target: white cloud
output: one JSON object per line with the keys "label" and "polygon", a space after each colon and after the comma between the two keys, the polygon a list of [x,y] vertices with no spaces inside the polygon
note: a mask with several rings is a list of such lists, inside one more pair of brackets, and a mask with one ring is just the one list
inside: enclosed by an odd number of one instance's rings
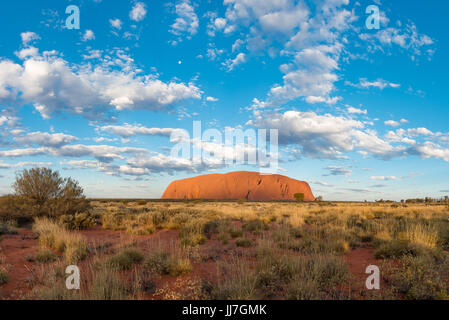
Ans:
{"label": "white cloud", "polygon": [[227,23],[227,20],[223,18],[216,18],[214,21],[214,26],[219,30],[221,30],[225,28]]}
{"label": "white cloud", "polygon": [[240,39],[238,39],[233,43],[232,48],[232,52],[234,52],[240,49],[241,46],[243,45],[244,41]]}
{"label": "white cloud", "polygon": [[27,145],[36,144],[40,146],[57,147],[68,144],[79,139],[71,135],[60,133],[56,133],[52,134],[45,132],[33,132],[22,136],[14,137],[17,142]]}
{"label": "white cloud", "polygon": [[392,176],[372,176],[369,178],[373,180],[384,181],[394,181],[402,179],[400,177]]}
{"label": "white cloud", "polygon": [[[383,48],[392,46],[396,45],[406,50],[410,50],[413,55],[418,55],[418,56],[422,54],[423,47],[427,47],[435,43],[429,36],[423,34],[419,34],[416,27],[413,23],[409,23],[402,30],[397,28],[387,28],[379,30],[377,33],[371,34],[361,34],[360,37],[363,40],[370,41],[375,49],[383,51]],[[423,52],[428,52],[427,50]],[[378,42],[380,46],[377,44]]]}
{"label": "white cloud", "polygon": [[141,135],[157,135],[169,137],[173,134],[182,134],[186,131],[182,129],[172,128],[148,128],[141,125],[134,125],[126,124],[121,126],[106,126],[100,127],[100,130],[114,134],[124,138],[128,138],[132,136]]}
{"label": "white cloud", "polygon": [[387,120],[389,121],[385,121],[384,124],[388,126],[396,127],[400,125],[400,123],[396,121],[392,120]]}
{"label": "white cloud", "polygon": [[449,162],[449,149],[447,148],[442,147],[439,145],[428,141],[423,144],[415,147],[410,150],[410,153],[413,154],[421,156],[423,158],[438,158],[443,160]]}
{"label": "white cloud", "polygon": [[270,91],[271,98],[277,104],[300,97],[305,97],[307,102],[314,103],[318,101],[335,103],[335,98],[329,97],[334,89],[334,83],[339,79],[335,72],[338,68],[337,60],[330,55],[331,51],[338,55],[339,47],[330,47],[318,46],[320,47],[309,48],[302,50],[295,55],[294,64],[284,67],[283,85],[273,87]]}
{"label": "white cloud", "polygon": [[206,99],[206,101],[211,102],[216,102],[220,100],[217,98],[213,98],[215,97],[208,96]]}
{"label": "white cloud", "polygon": [[[28,58],[20,65],[8,60],[0,61],[0,103],[15,104],[32,104],[45,118],[49,118],[53,113],[65,111],[74,114],[80,114],[89,118],[97,118],[112,107],[118,111],[126,109],[134,110],[138,109],[147,110],[166,110],[188,99],[201,99],[201,91],[195,85],[179,83],[173,81],[165,83],[149,75],[138,75],[140,71],[133,66],[131,58],[117,51],[117,57],[102,60],[102,64],[94,67],[90,64],[82,65],[71,65],[61,58],[50,56],[41,56]],[[117,66],[121,68],[119,70],[112,68]]]}
{"label": "white cloud", "polygon": [[27,45],[31,42],[35,40],[39,40],[40,38],[41,37],[37,34],[33,32],[28,31],[28,32],[21,33],[21,37],[23,45]]}
{"label": "white cloud", "polygon": [[1,160],[0,161],[0,169],[20,168],[27,167],[46,167],[51,166],[54,164],[51,162],[21,162],[13,164],[5,163]]}
{"label": "white cloud", "polygon": [[365,115],[367,114],[367,110],[366,109],[364,110],[357,108],[352,107],[348,107],[347,109],[348,113],[355,114],[365,114]]}
{"label": "white cloud", "polygon": [[278,113],[270,113],[262,115],[259,111],[255,111],[255,120],[248,121],[248,124],[259,128],[270,129],[278,129],[279,144],[288,145],[301,145],[303,154],[310,157],[321,158],[336,158],[341,157],[343,152],[347,152],[356,150],[363,155],[371,155],[386,159],[395,156],[401,155],[405,152],[405,148],[400,146],[394,147],[387,142],[378,137],[376,132],[365,128],[362,122],[341,116],[334,116],[329,114],[321,115],[311,112],[288,111],[282,114]]}
{"label": "white cloud", "polygon": [[142,21],[145,17],[147,13],[146,6],[147,5],[142,2],[137,2],[132,9],[129,15],[130,19],[137,22]]}
{"label": "white cloud", "polygon": [[91,30],[86,30],[83,36],[82,40],[85,41],[93,40],[95,39],[95,35],[93,31]]}
{"label": "white cloud", "polygon": [[175,22],[171,26],[170,32],[179,37],[178,41],[182,41],[181,37],[183,34],[187,34],[187,38],[189,39],[196,34],[199,26],[199,20],[196,14],[193,6],[190,2],[190,0],[184,0],[175,6],[175,10],[177,15]]}
{"label": "white cloud", "polygon": [[228,71],[230,71],[234,70],[235,67],[246,62],[247,60],[246,54],[244,53],[239,53],[234,59],[230,59],[226,61],[227,62],[223,64],[226,65],[228,69]]}
{"label": "white cloud", "polygon": [[123,22],[119,19],[118,18],[116,19],[110,19],[109,21],[112,27],[116,29],[121,30]]}
{"label": "white cloud", "polygon": [[382,79],[378,79],[374,81],[370,81],[365,78],[360,78],[358,84],[353,84],[349,82],[346,82],[346,84],[352,85],[352,86],[360,88],[373,88],[371,87],[377,88],[382,90],[388,87],[395,88],[399,88],[400,84],[393,83]]}
{"label": "white cloud", "polygon": [[39,50],[36,48],[32,46],[23,49],[18,52],[16,52],[16,54],[19,58],[23,60],[30,57],[34,57],[39,55]]}

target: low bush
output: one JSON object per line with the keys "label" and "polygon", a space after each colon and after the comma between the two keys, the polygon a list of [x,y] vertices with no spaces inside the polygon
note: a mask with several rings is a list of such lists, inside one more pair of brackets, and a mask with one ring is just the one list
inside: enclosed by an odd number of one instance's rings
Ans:
{"label": "low bush", "polygon": [[243,224],[243,229],[250,232],[260,232],[266,230],[270,229],[269,228],[268,224],[264,221],[259,219],[255,219],[247,222]]}
{"label": "low bush", "polygon": [[397,288],[400,293],[404,294],[406,298],[414,300],[426,300],[445,299],[449,298],[449,286],[447,282],[447,277],[448,263],[439,263],[429,257],[419,256],[421,257],[406,256],[401,259],[401,265],[394,273],[392,277],[393,285]]}
{"label": "low bush", "polygon": [[156,251],[146,258],[144,264],[145,269],[152,274],[157,275],[162,275],[167,274],[175,277],[183,275],[189,273],[193,270],[192,266],[190,262],[187,258],[178,258],[166,252],[160,251]]}
{"label": "low bush", "polygon": [[243,231],[240,229],[233,229],[230,231],[230,235],[233,239],[235,238],[242,237],[243,235]]}
{"label": "low bush", "polygon": [[86,212],[84,213],[77,213],[73,215],[62,215],[59,219],[60,224],[66,228],[70,230],[80,230],[89,228],[93,227],[97,224],[95,216],[91,213],[90,212]]}
{"label": "low bush", "polygon": [[122,270],[129,270],[134,264],[142,262],[144,260],[144,256],[142,252],[137,249],[132,248],[128,248],[121,251],[107,260],[107,265],[115,269]]}
{"label": "low bush", "polygon": [[390,241],[386,241],[380,244],[376,250],[374,254],[376,258],[381,259],[401,258],[403,256],[408,256],[406,255],[414,256],[418,256],[426,254],[426,249],[418,245],[413,244],[406,240],[394,240]]}
{"label": "low bush", "polygon": [[18,233],[17,228],[15,221],[12,221],[10,220],[6,222],[1,222],[0,220],[0,235],[16,234]]}
{"label": "low bush", "polygon": [[8,282],[9,281],[9,277],[8,273],[5,268],[4,268],[0,266],[0,285],[2,285]]}
{"label": "low bush", "polygon": [[236,246],[241,247],[247,248],[253,246],[253,241],[251,239],[245,238],[239,238],[235,240],[235,242]]}

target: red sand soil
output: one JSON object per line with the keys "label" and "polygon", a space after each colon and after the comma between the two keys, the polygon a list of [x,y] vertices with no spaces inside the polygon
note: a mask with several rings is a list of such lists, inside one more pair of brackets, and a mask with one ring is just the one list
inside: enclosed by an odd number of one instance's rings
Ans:
{"label": "red sand soil", "polygon": [[5,236],[0,242],[0,254],[4,259],[4,263],[9,275],[9,281],[4,285],[0,286],[0,299],[8,298],[11,299],[18,299],[31,290],[26,281],[34,276],[31,273],[35,271],[35,266],[26,260],[26,256],[35,254],[38,249],[37,241],[33,236],[32,230],[20,229],[18,234]]}
{"label": "red sand soil", "polygon": [[258,201],[289,200],[295,200],[294,194],[303,192],[305,201],[314,201],[315,199],[308,183],[277,174],[269,175],[264,175],[257,172],[250,172],[242,171],[223,174],[209,174],[172,182],[165,191],[162,197],[164,199],[213,199],[217,200],[230,199],[242,199]]}
{"label": "red sand soil", "polygon": [[[371,247],[367,247],[365,248],[356,248],[352,250],[345,256],[342,258],[347,262],[351,277],[351,288],[353,298],[361,299],[369,293],[372,295],[381,294],[386,286],[383,280],[382,276],[381,261],[374,257],[374,253],[375,249]],[[367,290],[366,286],[366,282],[367,278],[372,274],[366,274],[366,268],[371,265],[374,265],[380,268],[380,290]]]}

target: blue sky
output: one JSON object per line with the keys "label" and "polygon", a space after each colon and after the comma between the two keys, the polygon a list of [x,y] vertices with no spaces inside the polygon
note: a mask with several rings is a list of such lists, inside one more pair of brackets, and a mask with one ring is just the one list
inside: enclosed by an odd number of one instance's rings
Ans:
{"label": "blue sky", "polygon": [[[447,179],[449,171],[448,90],[448,37],[449,23],[445,15],[449,8],[445,1],[397,1],[307,0],[141,1],[122,0],[44,1],[19,0],[2,4],[0,15],[2,34],[0,45],[0,194],[9,193],[16,173],[25,167],[48,166],[79,180],[89,197],[132,197],[159,198],[170,181],[200,174],[241,170],[259,171],[258,164],[227,164],[217,158],[223,145],[218,141],[210,141],[201,148],[215,150],[217,159],[208,159],[198,163],[189,158],[174,157],[170,150],[178,143],[170,134],[184,130],[193,135],[193,121],[201,121],[202,130],[216,129],[224,135],[226,129],[277,129],[279,140],[279,173],[309,182],[314,193],[330,200],[400,199],[426,196],[441,197],[449,194]],[[80,8],[80,29],[68,29],[66,9],[70,4]],[[365,22],[369,15],[365,10],[371,4],[380,9],[380,29],[368,29]],[[249,151],[253,145],[249,140],[245,144]]]}

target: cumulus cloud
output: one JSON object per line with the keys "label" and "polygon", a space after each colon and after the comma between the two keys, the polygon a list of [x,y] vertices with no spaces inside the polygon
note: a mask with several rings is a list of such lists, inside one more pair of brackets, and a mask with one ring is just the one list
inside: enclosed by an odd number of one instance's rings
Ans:
{"label": "cumulus cloud", "polygon": [[337,98],[330,96],[334,89],[334,83],[339,79],[335,72],[338,68],[337,58],[331,54],[333,53],[337,55],[340,50],[339,46],[328,47],[318,46],[320,47],[307,48],[302,50],[296,54],[293,64],[283,66],[281,69],[285,74],[282,79],[285,84],[273,87],[270,91],[271,100],[278,104],[301,97],[305,97],[307,102],[312,103],[322,102],[335,103]]}
{"label": "cumulus cloud", "polygon": [[22,136],[13,137],[15,138],[13,139],[22,144],[29,145],[36,144],[40,146],[55,147],[59,147],[70,143],[79,139],[71,135],[60,133],[56,133],[52,134],[45,132],[33,132]]}
{"label": "cumulus cloud", "polygon": [[385,125],[395,127],[399,126],[400,124],[399,122],[392,120],[388,120],[384,122]]}
{"label": "cumulus cloud", "polygon": [[93,31],[91,30],[86,30],[82,38],[83,42],[84,41],[94,40],[95,39],[95,35]]}
{"label": "cumulus cloud", "polygon": [[224,64],[227,68],[229,72],[230,71],[234,70],[235,67],[246,62],[247,60],[247,58],[245,53],[239,53],[234,59],[230,59],[225,62]]}
{"label": "cumulus cloud", "polygon": [[137,22],[142,21],[145,17],[147,13],[146,6],[146,4],[142,2],[137,2],[133,7],[129,15],[130,19]]}
{"label": "cumulus cloud", "polygon": [[365,114],[365,115],[367,114],[367,110],[366,109],[364,110],[357,108],[352,107],[348,107],[347,109],[348,113],[355,114]]}
{"label": "cumulus cloud", "polygon": [[[64,111],[73,114],[79,114],[89,118],[97,119],[107,111],[112,109],[118,111],[127,109],[132,110],[167,110],[187,100],[201,98],[201,91],[195,85],[180,83],[173,81],[165,83],[149,75],[139,75],[139,71],[132,64],[132,59],[122,53],[117,52],[117,57],[110,60],[103,60],[102,64],[94,67],[90,64],[72,65],[63,59],[56,56],[36,56],[28,58],[21,65],[8,60],[0,60],[0,103],[16,106],[29,103],[34,105],[35,109],[45,118],[49,118],[53,113]],[[121,67],[118,71],[116,67]]]}
{"label": "cumulus cloud", "polygon": [[118,19],[110,19],[109,21],[112,27],[116,29],[121,30],[122,26],[122,24],[123,24],[121,20],[117,18]]}
{"label": "cumulus cloud", "polygon": [[35,40],[39,40],[40,38],[41,37],[37,34],[33,32],[27,31],[29,32],[25,32],[21,33],[21,37],[23,45],[27,45],[31,42]]}
{"label": "cumulus cloud", "polygon": [[363,155],[371,155],[385,159],[401,155],[405,152],[405,147],[399,146],[395,147],[379,137],[375,131],[366,128],[363,122],[340,116],[334,116],[329,114],[319,115],[313,112],[288,111],[284,113],[278,113],[262,114],[256,111],[254,120],[249,121],[248,124],[260,128],[278,129],[279,143],[286,145],[300,145],[302,149],[303,154],[310,157],[323,158],[338,158],[345,152],[356,150]]}
{"label": "cumulus cloud", "polygon": [[[379,30],[379,31],[373,34],[364,33],[359,35],[361,39],[370,42],[375,50],[382,50],[386,47],[398,46],[403,49],[411,51],[413,55],[421,55],[423,51],[423,48],[429,48],[435,41],[428,36],[419,33],[415,24],[409,23],[402,29],[392,27]],[[428,53],[430,51],[426,50],[424,51]]]}
{"label": "cumulus cloud", "polygon": [[412,147],[409,151],[410,154],[417,155],[425,159],[430,158],[437,158],[449,162],[449,148],[445,147],[443,147],[433,142],[427,141],[423,143],[423,144]]}
{"label": "cumulus cloud", "polygon": [[29,57],[34,57],[39,55],[39,50],[36,48],[32,46],[25,48],[17,52],[16,51],[16,56],[23,60]]}
{"label": "cumulus cloud", "polygon": [[176,5],[175,9],[177,16],[176,20],[171,26],[170,32],[175,35],[179,37],[178,41],[182,41],[181,35],[185,35],[189,39],[196,34],[199,26],[199,20],[196,14],[193,6],[189,0],[183,0]]}

